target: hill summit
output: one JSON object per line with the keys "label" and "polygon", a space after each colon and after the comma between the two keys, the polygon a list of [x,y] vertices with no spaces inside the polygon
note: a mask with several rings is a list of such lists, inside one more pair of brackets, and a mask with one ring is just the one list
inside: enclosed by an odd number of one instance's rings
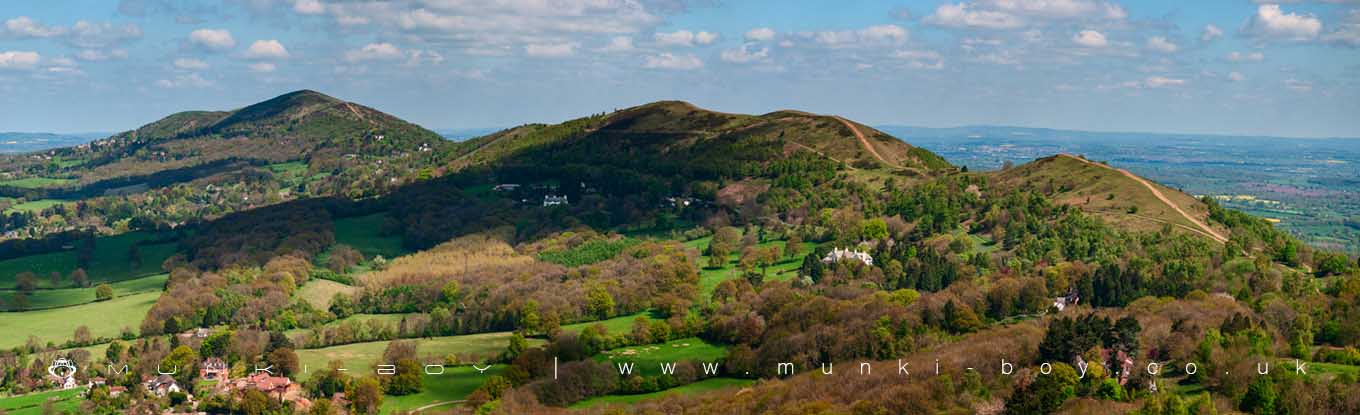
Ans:
{"label": "hill summit", "polygon": [[[790,156],[799,152],[808,152],[846,165],[852,169],[884,169],[920,173],[953,167],[939,156],[872,128],[840,117],[789,110],[777,111],[761,115],[732,114],[708,110],[683,101],[660,101],[551,125],[533,124],[512,128],[464,143],[463,155],[452,163],[457,167],[510,160],[531,150],[549,146],[559,150],[577,146],[591,147],[595,155],[643,153],[668,156],[676,160],[721,148],[736,150],[733,146],[750,150],[756,147],[772,151],[755,156],[763,160]],[[719,157],[734,156],[739,153],[727,153]]]}

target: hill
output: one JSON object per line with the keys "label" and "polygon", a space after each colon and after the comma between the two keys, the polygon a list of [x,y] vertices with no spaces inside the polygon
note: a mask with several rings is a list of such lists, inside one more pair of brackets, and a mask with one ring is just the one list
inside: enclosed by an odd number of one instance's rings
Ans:
{"label": "hill", "polygon": [[[767,159],[807,151],[856,168],[906,170],[924,172],[951,167],[942,158],[875,129],[838,117],[787,110],[760,115],[729,114],[703,109],[683,101],[661,101],[603,114],[576,119],[555,125],[533,124],[512,128],[466,142],[461,155],[451,164],[455,168],[497,162],[527,153],[536,148],[551,146],[560,151],[584,148],[597,159],[643,155],[658,155],[675,160],[684,160],[685,156],[713,156],[718,151],[740,150],[725,156]],[[768,151],[756,155],[751,151]]]}
{"label": "hill", "polygon": [[1227,230],[1209,224],[1209,208],[1202,202],[1189,195],[1142,178],[1127,171],[1069,154],[1061,154],[1039,159],[1008,170],[997,171],[996,176],[1004,185],[1036,190],[1050,198],[1054,203],[1072,205],[1111,223],[1132,230],[1153,231],[1169,225],[1179,230],[1206,237],[1221,243],[1227,242]]}

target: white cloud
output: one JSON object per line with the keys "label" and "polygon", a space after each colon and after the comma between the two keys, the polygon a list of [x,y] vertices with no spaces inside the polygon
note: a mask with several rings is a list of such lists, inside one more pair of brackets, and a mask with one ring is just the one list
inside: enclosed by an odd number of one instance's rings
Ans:
{"label": "white cloud", "polygon": [[942,57],[938,52],[926,50],[900,50],[893,53],[893,57],[899,59],[907,60],[909,68],[918,69],[942,69],[944,65]]}
{"label": "white cloud", "polygon": [[734,63],[748,63],[765,60],[769,54],[769,47],[763,47],[758,50],[754,50],[753,45],[749,44],[745,44],[738,48],[723,50],[720,55],[722,61]]}
{"label": "white cloud", "polygon": [[325,7],[319,0],[296,0],[293,4],[293,9],[298,13],[308,15],[317,15],[325,13]]}
{"label": "white cloud", "polygon": [[1200,38],[1200,42],[1209,42],[1217,39],[1223,37],[1223,32],[1220,28],[1215,25],[1211,24],[1206,24],[1201,33]]}
{"label": "white cloud", "polygon": [[232,35],[228,30],[222,29],[199,29],[191,32],[189,36],[190,43],[212,50],[218,51],[230,49],[236,47],[236,42]]}
{"label": "white cloud", "polygon": [[175,68],[186,70],[203,70],[209,68],[209,64],[199,59],[187,58],[177,58],[172,63]]}
{"label": "white cloud", "polygon": [[262,60],[269,59],[287,59],[290,55],[286,48],[277,40],[269,39],[271,40],[258,40],[252,43],[246,51],[244,55],[247,59],[258,59]]}
{"label": "white cloud", "polygon": [[835,48],[860,46],[891,45],[900,44],[906,41],[909,35],[908,31],[900,26],[890,24],[888,25],[876,25],[856,30],[808,32],[798,33],[802,37],[808,39],[818,45]]}
{"label": "white cloud", "polygon": [[1073,36],[1072,41],[1081,46],[1089,48],[1102,48],[1108,45],[1108,39],[1101,33],[1094,30],[1082,30]]}
{"label": "white cloud", "polygon": [[1158,36],[1148,38],[1147,43],[1147,47],[1152,50],[1163,53],[1174,53],[1179,50],[1179,46],[1164,37]]}
{"label": "white cloud", "polygon": [[659,46],[691,47],[696,45],[707,45],[712,43],[717,40],[718,35],[714,33],[703,31],[697,32],[693,32],[686,30],[678,30],[678,31],[667,33],[656,33],[654,36],[655,40]]}
{"label": "white cloud", "polygon": [[128,55],[127,51],[122,49],[116,49],[105,52],[103,51],[92,49],[86,49],[78,52],[74,55],[76,58],[87,61],[101,61],[113,59],[126,59]]}
{"label": "white cloud", "polygon": [[4,51],[0,53],[0,69],[14,69],[27,70],[35,68],[41,59],[40,53],[29,51]]}
{"label": "white cloud", "polygon": [[66,33],[65,28],[48,26],[42,24],[26,16],[21,16],[10,19],[5,22],[4,31],[0,33],[10,37],[21,38],[44,38],[60,36]]}
{"label": "white cloud", "polygon": [[766,27],[761,27],[748,30],[744,35],[744,39],[748,41],[769,41],[775,39],[776,33],[773,29]]}
{"label": "white cloud", "polygon": [[1360,8],[1349,12],[1346,20],[1338,25],[1339,27],[1323,36],[1322,40],[1335,45],[1354,47],[1360,47]]}
{"label": "white cloud", "polygon": [[680,55],[676,55],[669,53],[663,53],[659,55],[645,57],[644,67],[656,69],[685,70],[692,70],[704,67],[703,61],[693,54]]}
{"label": "white cloud", "polygon": [[974,27],[992,29],[1012,29],[1024,26],[1024,21],[1018,17],[1004,12],[985,10],[977,10],[970,4],[965,2],[956,4],[943,4],[937,7],[934,13],[925,18],[926,23],[952,27]]}
{"label": "white cloud", "polygon": [[1262,52],[1251,52],[1245,53],[1234,51],[1226,55],[1227,60],[1234,62],[1259,62],[1263,61],[1265,57]]}
{"label": "white cloud", "polygon": [[634,50],[633,38],[626,36],[617,36],[610,39],[609,43],[597,50],[601,52],[624,52]]}
{"label": "white cloud", "polygon": [[970,27],[992,29],[1013,29],[1022,27],[1034,22],[1057,20],[1121,20],[1127,18],[1127,13],[1122,7],[1108,1],[1086,0],[979,0],[972,2],[946,3],[936,7],[935,12],[925,18],[926,23],[952,27]]}
{"label": "white cloud", "polygon": [[73,46],[84,48],[101,48],[119,44],[141,38],[143,33],[140,27],[131,23],[119,26],[108,22],[94,23],[81,20],[75,23],[67,34],[66,41]]}
{"label": "white cloud", "polygon": [[1259,6],[1257,12],[1243,28],[1244,32],[1257,37],[1266,39],[1292,41],[1303,41],[1315,39],[1323,27],[1321,21],[1311,15],[1304,15],[1284,12],[1278,4],[1265,4]]}
{"label": "white cloud", "polygon": [[528,56],[535,57],[561,57],[573,55],[578,44],[571,42],[563,43],[533,44],[525,45],[525,52]]}
{"label": "white cloud", "polygon": [[1234,82],[1241,82],[1247,79],[1241,72],[1232,71],[1227,74],[1228,79]]}
{"label": "white cloud", "polygon": [[345,59],[352,62],[366,60],[391,60],[402,59],[405,55],[401,49],[389,43],[371,43],[359,49],[352,50],[345,52]]}
{"label": "white cloud", "polygon": [[1303,81],[1296,79],[1291,78],[1284,81],[1286,88],[1287,88],[1293,91],[1302,93],[1311,92],[1313,88],[1313,84],[1309,82]]}
{"label": "white cloud", "polygon": [[202,88],[212,86],[213,82],[202,77],[196,73],[182,74],[172,78],[162,79],[155,81],[155,85],[161,88],[171,89],[180,88]]}
{"label": "white cloud", "polygon": [[1158,76],[1153,76],[1145,79],[1144,81],[1144,85],[1150,88],[1160,88],[1178,86],[1184,85],[1188,82],[1183,79],[1177,79]]}
{"label": "white cloud", "polygon": [[253,63],[247,66],[250,71],[258,73],[267,73],[275,71],[277,67],[275,64],[267,62],[256,62],[258,63]]}

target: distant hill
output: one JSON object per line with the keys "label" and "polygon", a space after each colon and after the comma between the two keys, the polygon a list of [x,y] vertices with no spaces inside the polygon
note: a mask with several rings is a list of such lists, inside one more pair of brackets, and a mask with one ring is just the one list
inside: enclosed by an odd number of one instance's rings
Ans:
{"label": "distant hill", "polygon": [[238,170],[248,165],[264,165],[298,161],[304,162],[313,175],[324,173],[333,175],[368,162],[388,165],[375,168],[387,173],[408,173],[425,165],[452,145],[434,132],[365,106],[337,99],[315,91],[301,90],[242,108],[228,111],[189,111],[177,113],[135,129],[84,144],[50,150],[41,155],[12,156],[0,160],[0,170],[14,180],[37,176],[46,179],[52,194],[28,195],[35,197],[57,196],[84,197],[99,194],[105,190],[147,183],[152,187]]}
{"label": "distant hill", "polygon": [[1039,159],[1010,169],[996,172],[995,176],[1002,185],[1036,190],[1050,198],[1054,203],[1072,205],[1118,226],[1133,230],[1154,231],[1167,225],[1221,242],[1226,242],[1228,231],[1208,223],[1209,210],[1202,202],[1189,195],[1142,178],[1123,170],[1068,154],[1060,154]]}
{"label": "distant hill", "polygon": [[61,134],[37,132],[0,132],[0,153],[23,153],[84,144],[96,139],[107,137],[111,134],[98,132],[90,133]]}
{"label": "distant hill", "polygon": [[733,147],[773,149],[769,156],[788,155],[801,151],[810,152],[856,168],[925,171],[952,167],[940,157],[873,128],[838,117],[786,110],[760,115],[729,114],[707,110],[682,101],[661,101],[553,125],[533,124],[512,128],[464,142],[452,166],[458,168],[507,160],[535,149],[550,147],[559,149],[587,147],[579,154],[592,158],[600,157],[621,159],[644,154],[678,161],[706,156],[725,157],[737,156]]}

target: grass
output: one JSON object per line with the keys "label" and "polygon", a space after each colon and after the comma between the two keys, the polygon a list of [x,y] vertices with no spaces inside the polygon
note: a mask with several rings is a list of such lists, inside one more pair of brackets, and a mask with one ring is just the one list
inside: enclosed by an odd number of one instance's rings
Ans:
{"label": "grass", "polygon": [[33,189],[55,187],[59,187],[75,181],[71,179],[39,177],[30,177],[26,178],[0,181],[0,186],[5,186],[29,189]]}
{"label": "grass", "polygon": [[44,310],[10,313],[0,313],[0,350],[24,345],[29,336],[34,336],[44,343],[51,342],[59,345],[72,337],[75,330],[80,326],[87,326],[95,338],[120,336],[122,328],[128,327],[136,331],[147,312],[160,295],[159,291],[126,296],[103,302]]}
{"label": "grass", "polygon": [[301,176],[306,173],[308,166],[304,161],[292,161],[291,162],[277,163],[268,165],[267,167],[272,173],[296,176]]}
{"label": "grass", "polygon": [[[512,332],[496,332],[477,334],[429,338],[410,339],[418,343],[419,356],[440,358],[450,354],[490,357],[501,353],[507,345]],[[315,349],[297,350],[300,362],[310,368],[326,368],[329,361],[338,360],[345,362],[346,368],[350,369],[352,373],[369,371],[380,358],[390,341],[376,341]],[[528,343],[532,348],[545,342],[538,339],[529,339]]]}
{"label": "grass", "polygon": [[78,411],[80,402],[80,394],[84,392],[84,387],[68,390],[47,391],[6,398],[0,398],[0,409],[10,415],[38,415],[43,413],[42,405],[51,398],[56,400],[54,407],[60,414],[69,411]]}
{"label": "grass", "polygon": [[331,301],[336,293],[343,293],[350,294],[356,291],[358,288],[328,280],[320,279],[312,279],[303,285],[296,295],[309,303],[313,306],[323,310],[328,309]]}
{"label": "grass", "polygon": [[[177,247],[173,242],[137,246],[141,260],[139,266],[133,267],[129,260],[130,248],[135,244],[155,237],[151,232],[132,232],[113,236],[96,238],[95,248],[86,271],[91,284],[129,280],[162,273],[161,265],[165,259],[174,254]],[[0,261],[0,289],[14,289],[16,274],[27,271],[36,274],[39,288],[68,288],[71,283],[69,274],[77,268],[78,258],[76,250],[68,250],[27,256]],[[52,271],[60,272],[64,276],[58,285],[52,285],[48,277]]]}
{"label": "grass", "polygon": [[319,327],[309,328],[293,329],[286,332],[287,335],[292,336],[308,333],[317,328],[326,328],[335,327],[353,321],[363,324],[373,320],[378,320],[396,327],[404,317],[414,316],[418,313],[411,313],[409,314],[357,314],[325,324]]}
{"label": "grass", "polygon": [[410,252],[401,246],[401,236],[384,236],[380,234],[386,217],[384,212],[370,215],[339,219],[335,221],[335,238],[337,243],[348,245],[359,251],[369,258],[379,255],[389,259],[409,253]]}
{"label": "grass", "polygon": [[691,337],[658,344],[627,347],[602,352],[594,356],[595,360],[606,362],[631,362],[636,365],[633,373],[643,375],[661,375],[661,363],[670,363],[682,361],[709,362],[715,362],[724,358],[728,352],[724,346],[708,343],[696,337]]}
{"label": "grass", "polygon": [[579,332],[590,326],[597,324],[603,324],[611,335],[616,334],[627,333],[631,331],[634,319],[639,316],[645,316],[650,320],[655,320],[658,318],[649,311],[646,311],[604,320],[578,323],[566,325],[561,327],[562,330],[567,331]]}
{"label": "grass", "polygon": [[[709,268],[709,255],[704,254],[699,258],[700,274],[700,298],[705,300],[711,297],[713,291],[720,282],[734,278],[739,275],[737,268],[740,252],[732,253],[722,268]],[[804,242],[800,255],[791,258],[787,257],[782,258],[779,262],[770,266],[767,271],[767,280],[782,281],[793,278],[801,265],[804,256],[815,247],[814,243]],[[684,242],[686,246],[697,249],[701,254],[711,241],[711,236]],[[782,240],[768,240],[755,245],[759,248],[766,248],[772,246],[782,246],[786,242]]]}
{"label": "grass", "polygon": [[[29,296],[30,310],[35,310],[71,306],[96,302],[96,287],[83,288],[49,289],[35,291]],[[136,294],[162,291],[169,276],[167,273],[147,277],[111,283],[115,298]],[[11,290],[0,290],[0,298],[9,299],[15,292]]]}
{"label": "grass", "polygon": [[[503,365],[497,365],[482,373],[468,366],[448,367],[442,375],[424,375],[424,389],[419,393],[403,396],[385,396],[380,414],[388,414],[412,410],[435,403],[462,400],[483,383],[490,376],[502,374],[507,368]],[[449,409],[441,405],[440,409]]]}
{"label": "grass", "polygon": [[12,205],[3,212],[7,214],[18,212],[38,212],[43,210],[66,202],[65,200],[51,199],[38,199],[40,200],[28,201]]}
{"label": "grass", "polygon": [[746,387],[755,384],[753,380],[729,378],[709,378],[685,385],[669,389],[651,393],[627,395],[608,395],[585,400],[571,405],[569,409],[581,409],[604,405],[627,405],[677,394],[691,395],[732,388]]}

